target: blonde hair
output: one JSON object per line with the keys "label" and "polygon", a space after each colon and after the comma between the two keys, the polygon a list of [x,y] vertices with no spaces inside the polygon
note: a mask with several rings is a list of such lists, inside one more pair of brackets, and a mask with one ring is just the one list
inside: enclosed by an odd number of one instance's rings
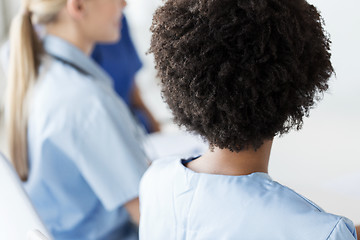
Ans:
{"label": "blonde hair", "polygon": [[28,151],[27,138],[28,102],[27,97],[31,88],[36,82],[42,54],[43,50],[41,43],[34,29],[33,24],[46,24],[52,22],[60,11],[66,4],[66,0],[23,0],[20,12],[16,15],[11,24],[10,33],[10,57],[8,83],[6,93],[6,120],[7,140],[9,157],[13,164],[15,169],[22,181],[26,181],[28,177]]}

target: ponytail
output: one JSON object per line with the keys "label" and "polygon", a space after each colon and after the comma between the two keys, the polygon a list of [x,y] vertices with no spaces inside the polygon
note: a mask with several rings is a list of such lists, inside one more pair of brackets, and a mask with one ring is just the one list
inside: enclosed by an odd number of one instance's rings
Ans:
{"label": "ponytail", "polygon": [[35,83],[37,78],[41,55],[42,51],[42,47],[32,24],[30,11],[26,10],[17,15],[12,22],[10,30],[10,59],[7,90],[6,113],[6,124],[8,148],[9,157],[12,162],[14,167],[22,181],[26,181],[28,177],[28,157],[27,134],[28,102],[27,97],[31,88]]}

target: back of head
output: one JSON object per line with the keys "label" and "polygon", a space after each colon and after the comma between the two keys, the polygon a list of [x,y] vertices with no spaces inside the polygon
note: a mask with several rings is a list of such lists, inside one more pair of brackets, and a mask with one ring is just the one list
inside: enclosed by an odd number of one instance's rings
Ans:
{"label": "back of head", "polygon": [[159,77],[161,78],[163,95],[174,115],[175,121],[189,130],[198,133],[208,140],[211,145],[232,150],[237,152],[247,148],[259,148],[264,140],[271,139],[278,134],[283,134],[294,128],[298,130],[302,127],[303,119],[328,87],[327,81],[334,72],[330,61],[330,41],[323,28],[323,21],[317,9],[303,0],[213,0],[209,1],[193,0],[169,0],[156,11],[151,29],[153,33],[150,52],[154,54]]}
{"label": "back of head", "polygon": [[27,97],[29,90],[36,81],[41,56],[43,49],[32,24],[45,24],[55,20],[57,13],[66,5],[66,0],[24,0],[20,10],[13,20],[10,29],[10,54],[9,75],[7,91],[6,110],[6,124],[8,143],[10,158],[13,163],[16,170],[22,180],[26,180],[28,172],[27,155]]}

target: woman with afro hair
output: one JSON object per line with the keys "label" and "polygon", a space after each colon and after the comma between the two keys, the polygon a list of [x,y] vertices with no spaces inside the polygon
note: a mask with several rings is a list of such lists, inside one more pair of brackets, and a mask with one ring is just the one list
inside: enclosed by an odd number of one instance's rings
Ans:
{"label": "woman with afro hair", "polygon": [[344,217],[329,214],[307,199],[288,188],[272,180],[268,173],[269,157],[274,136],[288,133],[292,129],[298,130],[302,128],[303,119],[328,88],[328,80],[334,72],[330,59],[330,40],[323,28],[323,20],[315,7],[304,0],[169,0],[156,11],[151,29],[153,33],[150,52],[154,54],[158,75],[162,82],[163,96],[173,113],[175,121],[189,131],[200,134],[210,145],[209,151],[202,156],[186,159],[166,159],[155,162],[143,177],[140,189],[140,206],[141,212],[140,239],[165,239],[208,240],[212,239],[277,240],[356,240],[356,232],[353,223]]}

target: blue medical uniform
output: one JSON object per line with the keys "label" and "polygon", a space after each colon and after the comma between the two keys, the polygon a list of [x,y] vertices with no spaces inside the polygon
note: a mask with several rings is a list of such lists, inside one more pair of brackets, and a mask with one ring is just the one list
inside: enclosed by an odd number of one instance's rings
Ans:
{"label": "blue medical uniform", "polygon": [[35,207],[45,224],[56,239],[137,239],[137,231],[130,221],[130,217],[123,205],[138,196],[138,188],[141,177],[147,167],[144,153],[141,147],[141,142],[143,134],[135,123],[130,112],[124,103],[113,90],[111,79],[95,62],[74,46],[60,38],[51,35],[44,38],[44,47],[47,53],[43,58],[37,83],[30,94],[31,98],[28,125],[28,141],[30,172],[25,187]]}
{"label": "blue medical uniform", "polygon": [[136,72],[143,66],[137,53],[129,33],[129,29],[125,15],[122,20],[121,35],[120,41],[114,44],[100,44],[96,45],[91,56],[112,78],[114,82],[114,89],[127,104],[133,113],[149,133],[150,130],[150,124],[144,113],[133,108],[131,104],[131,95],[134,84],[134,79]]}
{"label": "blue medical uniform", "polygon": [[140,226],[140,240],[165,240],[169,239],[180,240],[235,240],[239,239],[254,240],[356,240],[355,227],[351,221],[343,217],[330,214],[325,212],[315,204],[288,188],[272,180],[268,174],[260,172],[241,176],[234,176],[197,173],[185,167],[180,159],[170,159],[155,161],[143,177],[140,187],[140,209],[141,213]]}
{"label": "blue medical uniform", "polygon": [[127,21],[124,16],[122,20],[121,31],[121,36],[120,41],[114,44],[100,44],[96,45],[94,51],[93,49],[92,58],[114,79],[114,88],[116,92],[120,95],[127,104],[130,104],[130,95],[133,85],[134,81],[134,77],[136,73],[142,66],[141,61],[137,53],[130,36]]}

